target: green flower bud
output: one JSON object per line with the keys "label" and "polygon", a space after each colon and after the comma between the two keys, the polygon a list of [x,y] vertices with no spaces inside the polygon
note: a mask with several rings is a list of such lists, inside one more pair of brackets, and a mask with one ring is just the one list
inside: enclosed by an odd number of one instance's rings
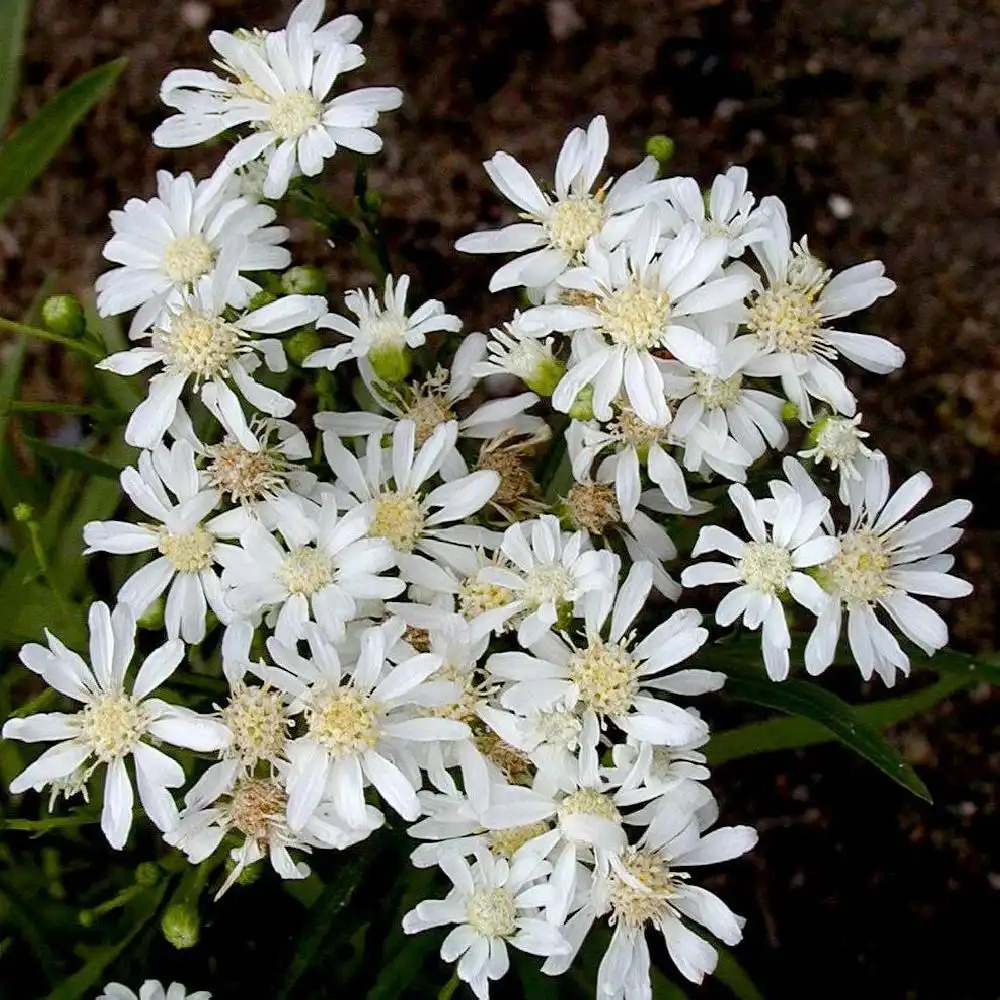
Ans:
{"label": "green flower bud", "polygon": [[247,310],[251,312],[261,308],[277,300],[277,296],[271,292],[265,289],[260,289],[248,302]]}
{"label": "green flower bud", "polygon": [[583,421],[589,420],[593,418],[593,411],[592,407],[593,397],[593,391],[591,385],[585,385],[577,396],[573,404],[568,411],[568,415],[573,419]]}
{"label": "green flower bud", "polygon": [[90,910],[83,910],[78,913],[77,918],[78,921],[81,926],[87,928],[92,927],[96,919],[94,913]]}
{"label": "green flower bud", "polygon": [[74,339],[83,335],[85,331],[85,321],[83,308],[77,297],[71,294],[58,294],[47,297],[42,306],[41,315],[43,326],[50,332]]}
{"label": "green flower bud", "polygon": [[407,345],[392,345],[373,349],[369,354],[369,360],[376,374],[386,382],[402,382],[412,370],[412,353]]}
{"label": "green flower bud", "polygon": [[319,350],[323,345],[323,340],[314,328],[305,328],[298,331],[284,342],[286,353],[290,361],[297,366],[301,367],[307,357]]}
{"label": "green flower bud", "polygon": [[792,401],[786,401],[782,407],[781,418],[784,422],[793,422],[799,418],[799,409]]}
{"label": "green flower bud", "polygon": [[[831,418],[831,414],[824,411],[819,414],[812,425],[808,430],[805,441],[805,445],[807,449],[815,448],[819,441],[820,435],[829,424]],[[792,406],[795,404],[786,403],[785,406]],[[797,408],[795,415],[798,414]]]}
{"label": "green flower bud", "polygon": [[310,266],[296,266],[285,271],[281,278],[281,287],[287,294],[325,294],[328,282],[326,275],[318,268]]}
{"label": "green flower bud", "polygon": [[565,366],[557,358],[549,357],[544,360],[540,361],[529,375],[523,379],[529,388],[540,396],[545,397],[551,396],[565,373]]}
{"label": "green flower bud", "polygon": [[[239,875],[235,880],[237,884],[244,885],[251,885],[258,881],[263,873],[263,862],[256,862],[243,868]],[[236,864],[231,857],[227,857],[225,864],[225,869],[227,876],[231,874],[235,868]]]}
{"label": "green flower bud", "polygon": [[372,188],[366,190],[363,199],[363,205],[366,211],[376,214],[380,212],[383,205],[383,198],[379,191]]}
{"label": "green flower bud", "polygon": [[18,502],[13,509],[13,515],[16,522],[23,523],[29,522],[33,517],[34,512],[32,506],[25,502]]}
{"label": "green flower bud", "polygon": [[648,138],[645,147],[647,154],[652,156],[659,162],[661,166],[666,164],[673,157],[675,150],[675,142],[669,137],[662,134],[657,134]]}
{"label": "green flower bud", "polygon": [[155,599],[136,620],[136,623],[139,628],[155,631],[163,629],[165,620],[165,601],[162,596]]}
{"label": "green flower bud", "polygon": [[177,949],[185,949],[193,947],[197,944],[200,934],[200,920],[197,910],[192,906],[180,903],[168,906],[161,920],[161,929],[166,940]]}
{"label": "green flower bud", "polygon": [[153,862],[142,862],[137,866],[134,877],[137,884],[144,887],[153,887],[159,882],[161,873],[158,865]]}

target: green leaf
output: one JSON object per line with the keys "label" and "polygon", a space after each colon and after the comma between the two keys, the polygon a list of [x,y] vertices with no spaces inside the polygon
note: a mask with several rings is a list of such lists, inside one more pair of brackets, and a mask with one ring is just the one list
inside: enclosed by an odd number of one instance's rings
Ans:
{"label": "green leaf", "polygon": [[422,933],[408,938],[404,943],[381,968],[378,978],[366,996],[366,1000],[393,1000],[405,994],[407,988],[421,975],[423,963],[427,955],[436,948],[439,942],[436,935],[428,933]]}
{"label": "green leaf", "polygon": [[5,0],[0,6],[0,136],[2,136],[15,102],[21,74],[20,69],[25,34],[31,4],[30,0]]}
{"label": "green leaf", "polygon": [[728,988],[738,1000],[764,1000],[763,996],[743,968],[729,951],[717,945],[718,963],[713,976]]}
{"label": "green leaf", "polygon": [[837,739],[871,763],[894,781],[924,800],[931,802],[931,795],[922,781],[874,725],[867,722],[849,705],[824,688],[814,683],[796,680],[777,682],[745,676],[730,676],[724,691],[732,698],[806,718],[823,726]]}
{"label": "green leaf", "polygon": [[50,459],[67,469],[71,469],[118,482],[121,472],[126,466],[69,447],[58,445],[33,437],[25,435],[24,440],[37,455]]}
{"label": "green leaf", "polygon": [[983,654],[971,655],[945,649],[932,656],[918,655],[911,656],[911,663],[914,668],[934,670],[938,674],[965,678],[967,683],[988,683],[1000,686],[1000,658],[995,654]]}
{"label": "green leaf", "polygon": [[19,645],[26,642],[43,640],[45,627],[49,629],[71,648],[78,650],[86,649],[87,633],[85,626],[85,614],[82,607],[57,594],[46,584],[36,581],[24,581],[16,566],[0,579],[0,606],[3,610],[0,620],[0,645]]}
{"label": "green leaf", "polygon": [[[831,741],[837,737],[825,726],[802,717],[792,716],[772,719],[714,733],[706,750],[709,762],[713,766],[760,753],[802,748]],[[853,707],[857,716],[866,723],[880,729],[896,724],[926,712],[958,690],[968,685],[970,681],[967,677],[949,676],[919,691],[899,697]]]}
{"label": "green leaf", "polygon": [[62,146],[66,143],[76,126],[98,101],[110,90],[125,66],[125,59],[118,59],[85,73],[61,91],[37,113],[14,132],[0,150],[0,219],[4,216],[14,203],[43,171]]}
{"label": "green leaf", "polygon": [[651,974],[652,994],[653,1000],[689,1000],[686,992],[670,980],[656,967],[651,967],[650,974]]}

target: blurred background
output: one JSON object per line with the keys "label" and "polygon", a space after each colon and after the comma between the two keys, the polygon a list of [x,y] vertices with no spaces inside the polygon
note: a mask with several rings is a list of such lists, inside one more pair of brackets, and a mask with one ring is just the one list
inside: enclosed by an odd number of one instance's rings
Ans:
{"label": "blurred background", "polygon": [[[485,294],[494,260],[458,257],[451,248],[457,235],[510,218],[480,162],[502,147],[540,176],[549,176],[566,130],[603,112],[613,132],[609,170],[618,174],[640,158],[647,136],[664,132],[677,143],[671,170],[706,181],[732,162],[748,166],[754,193],[785,198],[794,234],[809,233],[811,250],[836,270],[871,256],[884,259],[899,291],[870,312],[861,328],[889,337],[907,350],[908,365],[888,378],[867,377],[854,386],[874,437],[902,477],[922,467],[934,477],[938,497],[969,496],[977,506],[958,556],[960,570],[976,584],[975,596],[948,609],[956,647],[972,651],[996,648],[1000,549],[1000,341],[1000,5],[994,0],[382,0],[328,5],[330,14],[351,11],[365,18],[368,64],[351,82],[401,86],[407,98],[402,111],[381,118],[387,148],[370,175],[383,195],[395,270],[412,272],[423,292],[441,298],[475,330],[507,319],[515,300]],[[1000,929],[999,713],[997,695],[972,687],[894,736],[935,795],[934,805],[921,804],[844,750],[828,747],[725,765],[713,777],[726,822],[751,822],[762,832],[758,850],[711,881],[749,922],[739,957],[768,1000],[854,996],[934,1000],[997,1000],[1000,988],[993,949]],[[118,86],[0,226],[0,314],[18,316],[48,275],[64,290],[88,295],[108,233],[107,212],[131,197],[151,197],[157,168],[208,173],[219,155],[212,149],[159,151],[148,138],[165,113],[155,94],[171,68],[208,64],[208,30],[281,25],[293,3],[273,0],[37,0],[28,36],[18,122],[81,72],[123,54],[130,62]],[[284,942],[300,930],[263,917],[275,890],[256,886],[228,897],[201,947],[181,956],[162,946],[163,967],[145,973],[212,988],[220,1000],[266,958],[266,943]],[[74,364],[42,349],[32,356],[22,398],[73,400],[82,391]],[[368,276],[293,222],[293,254],[329,270],[333,300]],[[836,689],[854,700],[864,693],[857,677],[842,677]]]}

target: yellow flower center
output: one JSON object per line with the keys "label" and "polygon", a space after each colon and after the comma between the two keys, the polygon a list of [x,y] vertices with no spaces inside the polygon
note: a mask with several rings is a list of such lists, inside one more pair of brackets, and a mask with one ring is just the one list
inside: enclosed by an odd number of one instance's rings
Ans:
{"label": "yellow flower center", "polygon": [[166,245],[163,256],[162,266],[168,277],[177,284],[191,284],[211,270],[216,260],[216,253],[206,241],[197,235],[189,235],[176,238]]}
{"label": "yellow flower center", "polygon": [[187,310],[173,318],[170,330],[160,329],[157,333],[169,365],[180,372],[203,379],[226,374],[227,363],[238,353],[242,338],[239,330],[218,317],[202,314]]}
{"label": "yellow flower center", "polygon": [[633,279],[631,284],[596,301],[596,307],[603,320],[602,329],[615,344],[642,350],[647,350],[662,343],[662,337],[671,313],[671,302],[668,293],[648,288]]}
{"label": "yellow flower center", "polygon": [[335,756],[342,756],[373,748],[378,741],[377,705],[355,688],[344,686],[321,691],[306,710],[306,719],[309,726],[309,735]]}
{"label": "yellow flower center", "polygon": [[568,817],[575,815],[590,815],[616,822],[621,822],[621,814],[614,802],[595,788],[581,788],[565,797],[560,804],[557,811],[558,819],[561,825]]}
{"label": "yellow flower center", "polygon": [[619,716],[626,714],[632,705],[639,689],[636,661],[627,653],[623,644],[604,643],[599,637],[589,637],[587,649],[575,652],[570,658],[567,666],[573,683],[577,685],[581,699],[590,709],[601,715]]}
{"label": "yellow flower center", "polygon": [[731,407],[739,401],[742,390],[743,378],[741,374],[737,373],[727,378],[722,378],[700,372],[693,372],[693,390],[696,395],[701,398],[706,408],[711,410]]}
{"label": "yellow flower center", "polygon": [[586,247],[589,240],[600,232],[605,220],[606,214],[603,201],[589,194],[584,195],[571,195],[566,199],[555,203],[544,225],[550,243],[559,249],[574,255],[580,254]]}
{"label": "yellow flower center", "polygon": [[420,500],[411,492],[401,493],[388,490],[374,499],[374,516],[368,534],[385,537],[397,551],[407,553],[412,552],[420,538],[424,527],[425,516]]}
{"label": "yellow flower center", "polygon": [[327,554],[313,546],[302,546],[292,550],[277,571],[278,580],[288,589],[290,594],[299,594],[310,596],[319,590],[331,584],[333,580],[333,568],[331,560]]}
{"label": "yellow flower center", "polygon": [[816,353],[820,337],[822,318],[812,291],[795,285],[783,283],[760,291],[750,305],[748,327],[757,336],[768,351],[806,355]]}
{"label": "yellow flower center", "polygon": [[491,831],[487,833],[487,839],[490,851],[494,856],[509,859],[527,842],[547,832],[549,828],[548,822],[544,821],[534,823],[502,830]]}
{"label": "yellow flower center", "polygon": [[161,529],[159,534],[158,547],[159,552],[166,557],[176,572],[185,573],[195,573],[209,568],[214,562],[213,551],[215,543],[215,537],[203,527],[199,526],[190,532],[177,534]]}
{"label": "yellow flower center", "polygon": [[323,109],[321,104],[309,91],[292,91],[270,100],[270,127],[282,140],[294,140],[320,123]]}
{"label": "yellow flower center", "polygon": [[142,736],[147,723],[147,713],[137,700],[120,692],[110,692],[101,695],[93,701],[85,705],[81,713],[80,724],[80,739],[100,761],[107,763],[127,755]]}
{"label": "yellow flower center", "polygon": [[891,563],[886,547],[884,537],[868,529],[861,529],[844,535],[840,540],[840,552],[821,568],[820,581],[826,588],[835,591],[847,602],[872,602],[884,594],[890,587],[887,576]]}
{"label": "yellow flower center", "polygon": [[792,557],[786,549],[771,542],[749,542],[738,567],[744,582],[766,594],[773,594],[786,590],[787,580],[793,570]]}
{"label": "yellow flower center", "polygon": [[468,577],[460,585],[458,596],[458,603],[459,611],[467,620],[471,620],[488,611],[497,609],[505,606],[514,600],[514,596],[510,590],[494,584],[479,581],[474,577]]}
{"label": "yellow flower center", "polygon": [[502,888],[485,887],[475,891],[468,901],[466,919],[469,926],[478,933],[487,938],[508,937],[516,932],[516,908],[512,897],[508,891]]}
{"label": "yellow flower center", "polygon": [[655,853],[648,849],[629,847],[620,859],[627,872],[638,885],[625,880],[613,869],[609,877],[609,899],[612,909],[612,924],[620,920],[630,927],[637,929],[647,923],[663,916],[670,908],[670,900],[676,893],[676,883],[668,865]]}
{"label": "yellow flower center", "polygon": [[230,729],[233,739],[226,755],[241,757],[249,768],[259,760],[274,760],[280,755],[284,747],[290,725],[280,694],[269,687],[249,687],[240,682],[234,685],[232,695],[220,714],[222,722]]}
{"label": "yellow flower center", "polygon": [[549,600],[557,604],[566,604],[573,585],[573,580],[568,570],[560,564],[543,564],[535,568],[528,574],[522,596],[529,607],[536,609]]}

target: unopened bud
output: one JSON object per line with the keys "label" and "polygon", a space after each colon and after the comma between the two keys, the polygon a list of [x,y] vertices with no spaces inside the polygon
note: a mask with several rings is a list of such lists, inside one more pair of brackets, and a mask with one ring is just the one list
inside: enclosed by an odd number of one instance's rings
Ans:
{"label": "unopened bud", "polygon": [[[245,866],[235,880],[236,884],[245,885],[251,885],[258,881],[263,873],[263,862],[256,862]],[[225,864],[225,869],[227,876],[231,874],[235,868],[236,864],[231,857],[227,857]]]}
{"label": "unopened bud", "polygon": [[646,150],[647,154],[652,156],[659,162],[661,166],[666,164],[673,157],[675,150],[675,142],[669,137],[662,134],[657,134],[648,138],[646,144]]}
{"label": "unopened bud", "polygon": [[589,420],[593,418],[593,411],[592,407],[593,397],[593,390],[590,385],[586,385],[579,393],[568,411],[568,415],[573,419],[583,421]]}
{"label": "unopened bud", "polygon": [[200,934],[200,919],[196,909],[186,904],[179,903],[168,906],[161,920],[161,929],[166,940],[177,949],[185,949],[193,947],[197,944]]}
{"label": "unopened bud", "polygon": [[32,519],[34,512],[32,506],[25,502],[18,502],[13,509],[13,515],[16,522],[25,523]]}
{"label": "unopened bud", "polygon": [[323,341],[319,334],[313,329],[306,328],[300,330],[284,342],[286,354],[289,360],[300,368],[309,356],[322,348]]}
{"label": "unopened bud", "polygon": [[135,873],[135,880],[138,885],[149,888],[157,885],[160,879],[160,869],[158,865],[152,862],[142,862],[137,867]]}
{"label": "unopened bud", "polygon": [[296,266],[285,271],[281,278],[281,287],[287,294],[324,294],[328,284],[326,275],[318,268],[310,266]]}
{"label": "unopened bud", "polygon": [[369,360],[376,374],[386,382],[402,382],[410,372],[412,367],[412,353],[407,345],[390,345],[374,349],[369,354]]}
{"label": "unopened bud", "polygon": [[247,310],[251,312],[270,304],[277,300],[277,296],[265,289],[261,289],[251,297],[247,306]]}
{"label": "unopened bud", "polygon": [[380,212],[383,204],[383,198],[379,191],[370,187],[365,193],[363,200],[364,208],[368,211],[376,214]]}
{"label": "unopened bud", "polygon": [[75,295],[69,294],[58,294],[47,297],[42,306],[41,315],[43,326],[50,332],[74,339],[83,335],[85,331],[85,320],[82,305]]}

